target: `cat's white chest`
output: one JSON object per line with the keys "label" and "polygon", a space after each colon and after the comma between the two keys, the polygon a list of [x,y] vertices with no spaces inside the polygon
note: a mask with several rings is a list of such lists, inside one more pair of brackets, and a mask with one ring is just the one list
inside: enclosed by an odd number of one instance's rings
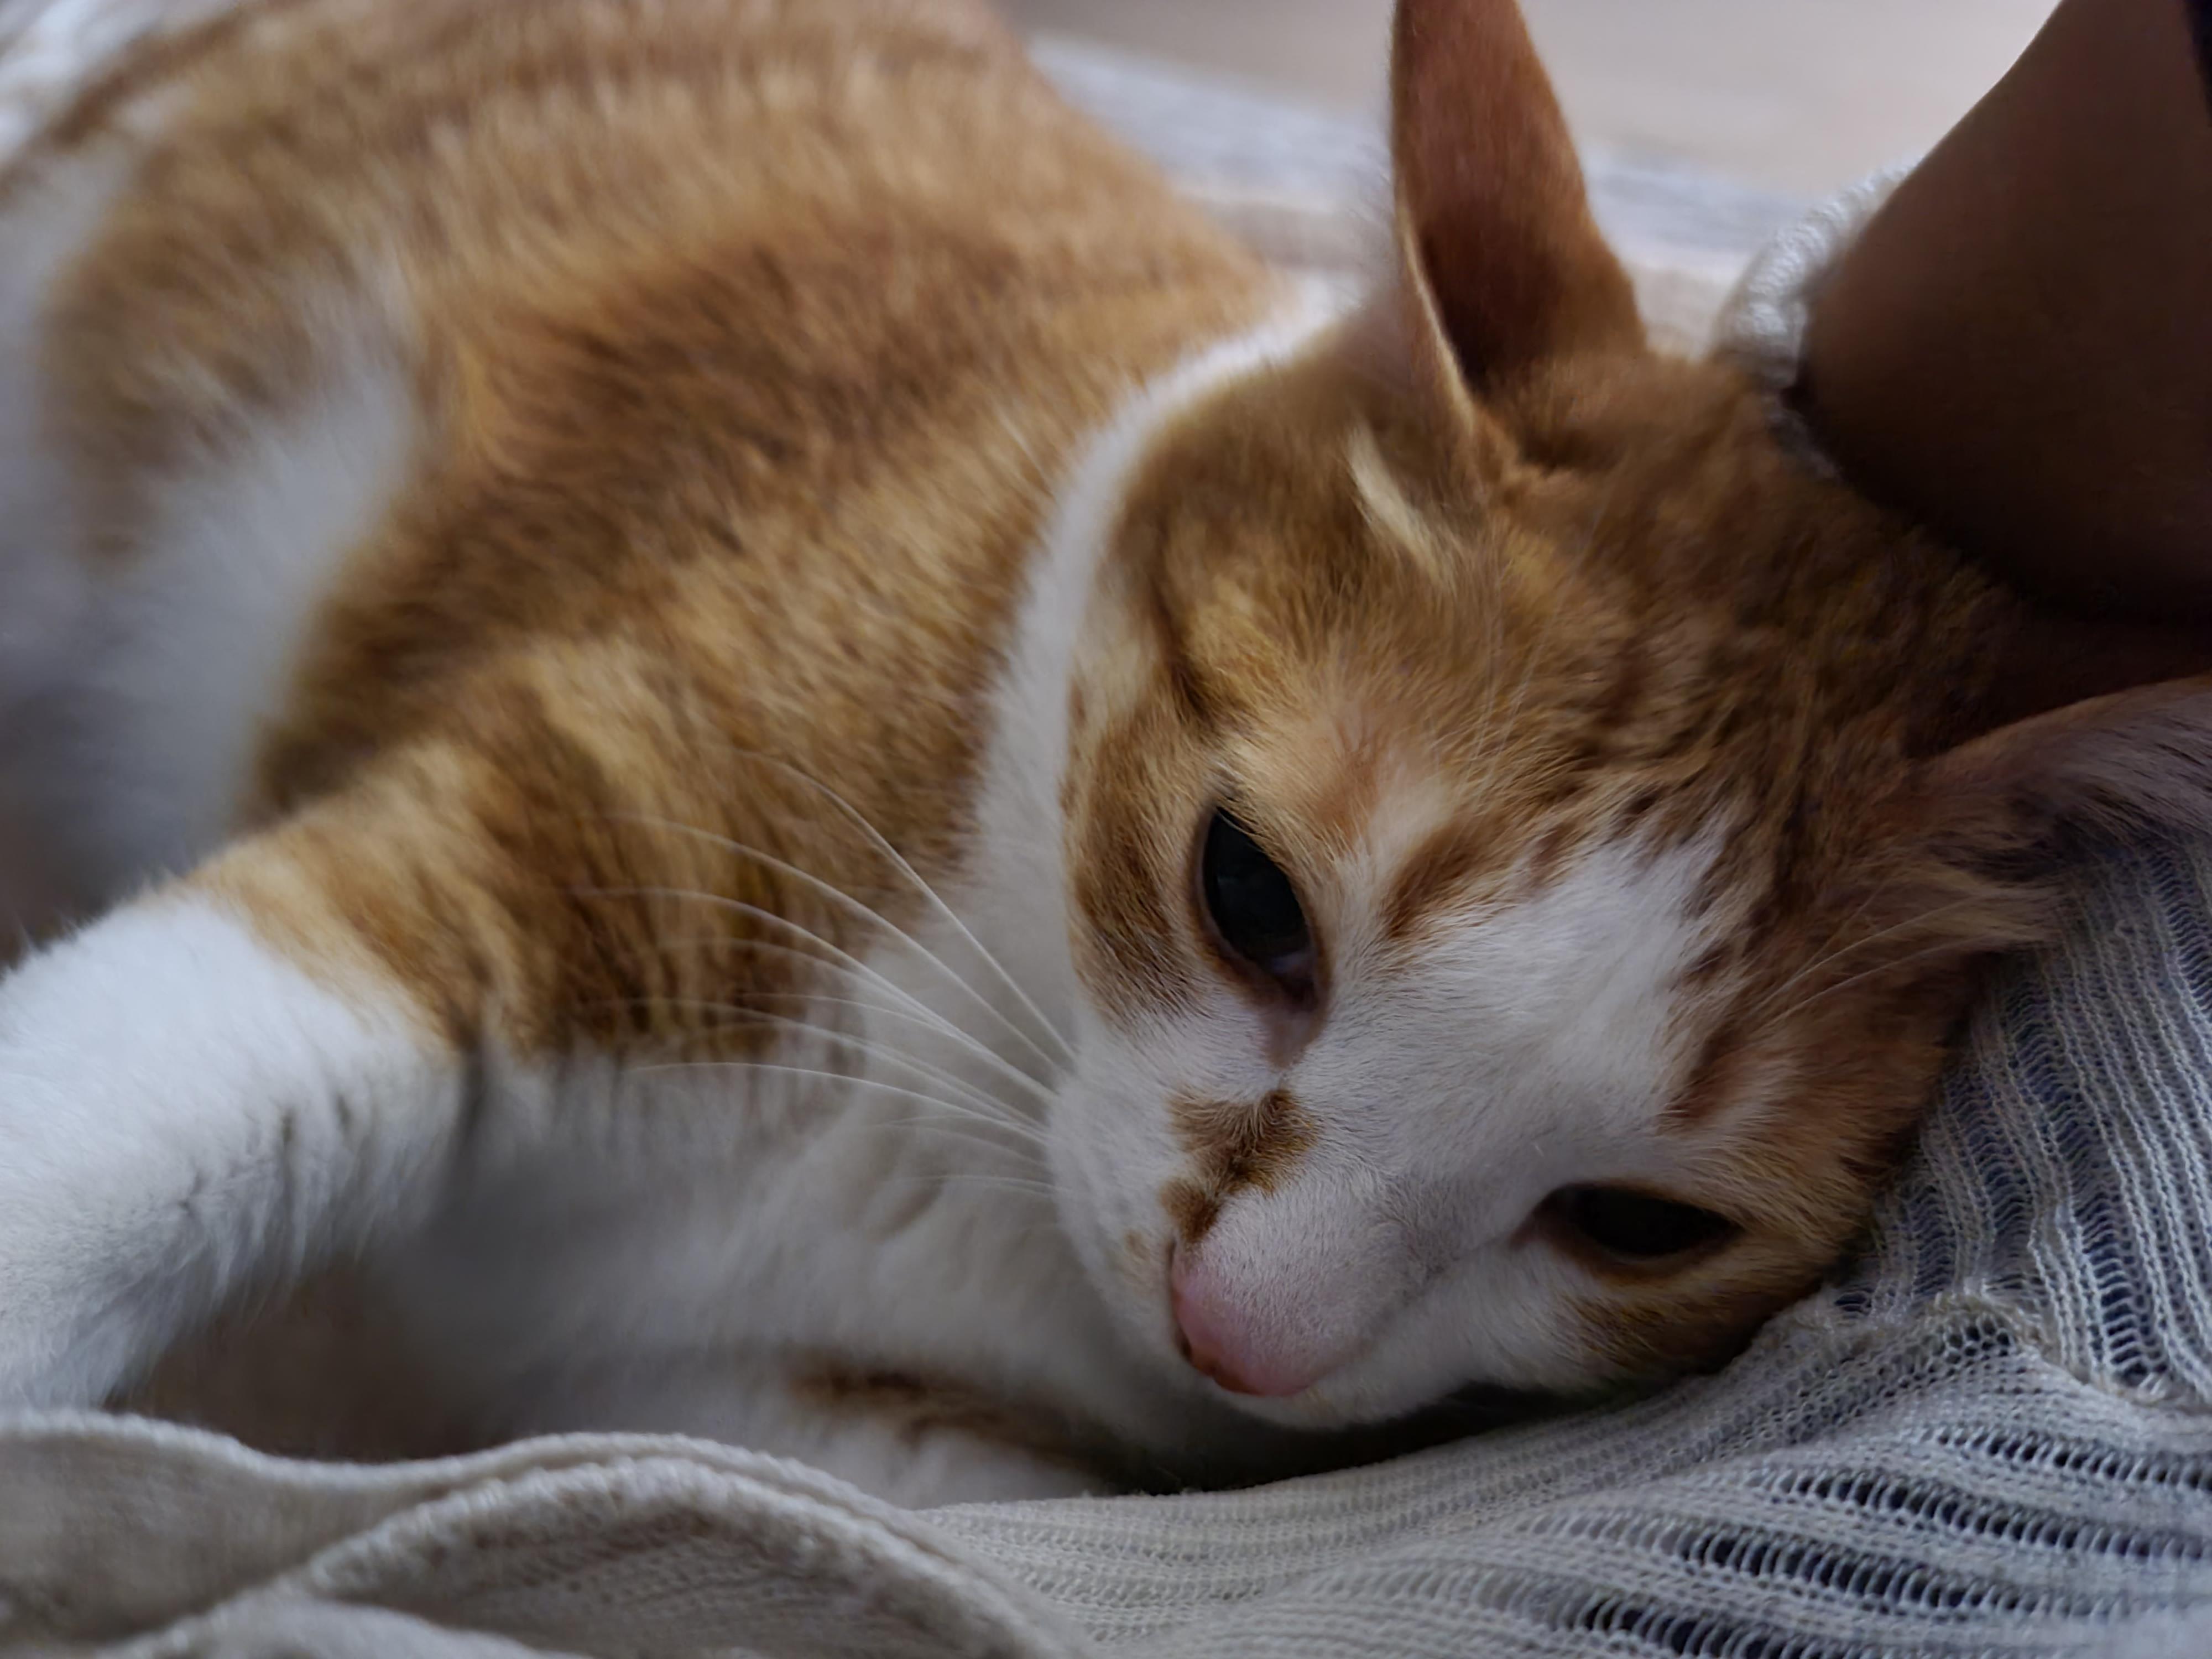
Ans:
{"label": "cat's white chest", "polygon": [[[1060,1226],[1038,1140],[1054,1013],[1073,987],[1058,927],[1012,930],[984,950],[946,915],[878,947],[816,1011],[820,1027],[790,1030],[752,1065],[615,1071],[585,1059],[557,1078],[539,1070],[501,1079],[525,1126],[542,1109],[565,1125],[553,1141],[487,1148],[475,1182],[382,1275],[453,1386],[514,1433],[592,1427],[695,1432],[800,1456],[894,1493],[911,1480],[939,1496],[945,1472],[915,1475],[867,1410],[839,1422],[817,1403],[830,1379],[890,1376],[993,1400],[1115,1440],[1180,1439],[1176,1389],[1133,1369]],[[1002,1493],[1010,1471],[995,1466],[975,1475]],[[1066,1489],[1066,1474],[1042,1474],[1039,1491]]]}

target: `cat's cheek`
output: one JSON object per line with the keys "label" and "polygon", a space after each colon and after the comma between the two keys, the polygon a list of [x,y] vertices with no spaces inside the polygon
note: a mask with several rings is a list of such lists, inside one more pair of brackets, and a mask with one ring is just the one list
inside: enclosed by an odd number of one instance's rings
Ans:
{"label": "cat's cheek", "polygon": [[1172,1160],[1162,1133],[1147,1135],[1146,1121],[1161,1118],[1161,1110],[1114,1088],[1085,1087],[1079,1081],[1063,1090],[1051,1116],[1049,1154],[1061,1226],[1086,1273],[1127,1340],[1172,1361],[1177,1358],[1167,1296],[1167,1243],[1171,1233],[1158,1198]]}
{"label": "cat's cheek", "polygon": [[1587,1275],[1539,1243],[1508,1243],[1473,1254],[1380,1328],[1368,1349],[1304,1397],[1260,1413],[1287,1425],[1317,1428],[1388,1421],[1420,1410],[1468,1387],[1571,1397],[1607,1385],[1621,1374],[1608,1349],[1615,1311],[1594,1292]]}

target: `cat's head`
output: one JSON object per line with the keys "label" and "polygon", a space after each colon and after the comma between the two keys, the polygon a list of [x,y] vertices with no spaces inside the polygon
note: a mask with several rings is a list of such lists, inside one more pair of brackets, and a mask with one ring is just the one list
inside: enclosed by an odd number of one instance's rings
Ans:
{"label": "cat's head", "polygon": [[1593,225],[1565,127],[1510,0],[1404,0],[1396,24],[1393,118],[1401,270],[1378,304],[1315,349],[1212,396],[1158,440],[1136,468],[1079,641],[1064,799],[1069,922],[1085,999],[1079,1065],[1050,1125],[1065,1221],[1127,1332],[1171,1364],[1180,1354],[1263,1415],[1315,1425],[1390,1417],[1474,1381],[1564,1391],[1712,1363],[1818,1279],[1850,1240],[1924,1100],[1980,963],[2036,934],[2038,848],[2055,822],[2085,811],[2203,813],[2208,695],[2200,684],[2130,694],[1991,731],[1975,708],[2018,608],[1954,556],[1784,453],[1758,392],[1729,371],[1648,351],[1628,282]]}

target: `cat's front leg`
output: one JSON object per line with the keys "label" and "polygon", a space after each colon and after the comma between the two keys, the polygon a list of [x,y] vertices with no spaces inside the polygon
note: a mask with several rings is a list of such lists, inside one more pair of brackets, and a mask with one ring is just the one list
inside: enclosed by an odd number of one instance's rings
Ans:
{"label": "cat's front leg", "polygon": [[[0,1407],[95,1403],[145,1369],[173,1339],[240,1292],[282,1283],[312,1264],[416,1221],[437,1195],[459,1139],[467,1074],[453,1042],[364,942],[332,935],[344,926],[281,832],[234,849],[201,876],[151,895],[31,957],[0,984]],[[297,890],[296,916],[270,896]]]}

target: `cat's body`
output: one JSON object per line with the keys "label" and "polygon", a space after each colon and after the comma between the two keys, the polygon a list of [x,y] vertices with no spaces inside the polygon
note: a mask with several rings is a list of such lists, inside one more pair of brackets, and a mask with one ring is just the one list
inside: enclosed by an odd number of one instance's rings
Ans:
{"label": "cat's body", "polygon": [[[514,939],[533,920],[497,922],[544,1021],[632,1061],[743,1058],[874,1077],[881,1088],[677,1069],[621,1083],[550,1030],[485,1063],[563,1125],[483,1136],[427,1239],[376,1264],[381,1291],[421,1259],[422,1348],[482,1374],[444,1380],[480,1401],[530,1401],[503,1431],[574,1419],[659,1423],[842,1461],[810,1431],[838,1378],[922,1375],[1126,1435],[1121,1403],[1149,1398],[1075,1292],[1080,1276],[1034,1194],[987,1183],[1035,1175],[1020,1137],[930,1104],[968,1097],[894,1056],[960,1074],[979,1063],[901,1006],[911,995],[1002,1051],[970,1086],[1034,1114],[1005,1067],[1041,1072],[1045,1031],[943,917],[843,819],[841,799],[890,836],[1062,1024],[1073,996],[1066,939],[1012,907],[1008,884],[1058,889],[1048,760],[1080,554],[1036,587],[1053,485],[1138,384],[1285,301],[1251,263],[1056,103],[988,21],[951,8],[553,5],[485,27],[483,3],[246,5],[147,92],[131,88],[17,171],[9,192],[9,402],[41,422],[5,468],[6,566],[24,639],[4,676],[14,777],[97,902],[215,853],[238,828],[368,782],[392,750],[411,769],[487,743],[505,752],[431,801],[404,785],[389,845],[498,817],[543,850],[488,877],[494,911],[565,910],[574,941]],[[892,1012],[786,1000],[805,938],[738,920],[720,900],[772,904],[853,957],[821,994]],[[706,837],[731,837],[862,897],[918,941],[882,940],[853,910]],[[483,966],[447,960],[416,988],[442,1019],[483,1021]],[[118,230],[100,216],[134,167],[173,169],[143,221]],[[745,1006],[848,1025],[839,1040],[739,1031]],[[450,147],[425,176],[392,173],[392,149],[440,128]],[[585,177],[514,155],[555,125]],[[593,933],[686,937],[649,964]],[[1000,1006],[980,1009],[921,950]]]}
{"label": "cat's body", "polygon": [[[1645,355],[1509,6],[1413,4],[1401,21],[1398,155],[1409,275],[1345,319],[1273,279],[1058,104],[980,13],[883,0],[251,0],[90,91],[0,181],[0,757],[86,905],[124,904],[0,986],[0,1402],[100,1400],[214,1312],[353,1261],[432,1387],[482,1435],[584,1426],[690,1429],[805,1457],[914,1501],[1249,1476],[1291,1465],[1281,1430],[1388,1419],[1468,1382],[1570,1389],[1717,1356],[1832,1257],[1926,1087],[1977,963],[2033,932],[2009,866],[2069,749],[1988,739],[1935,777],[2014,613],[1972,573],[1796,467],[1732,376]],[[1296,949],[1262,963],[1231,935],[1274,866],[1293,872]],[[1507,181],[1446,159],[1445,101],[1489,96]]]}

